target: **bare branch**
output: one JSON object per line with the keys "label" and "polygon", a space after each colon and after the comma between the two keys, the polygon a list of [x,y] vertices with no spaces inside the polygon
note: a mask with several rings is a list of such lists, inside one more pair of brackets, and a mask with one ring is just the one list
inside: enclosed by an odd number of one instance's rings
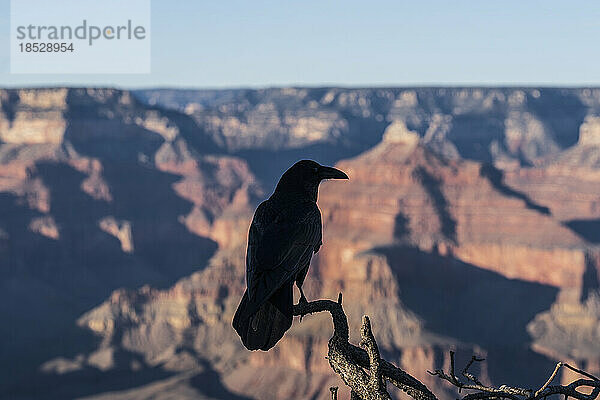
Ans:
{"label": "bare branch", "polygon": [[562,366],[589,378],[596,381],[599,381],[600,379],[591,374],[588,373],[584,371],[573,367],[568,364],[563,362],[564,363],[561,363]]}
{"label": "bare branch", "polygon": [[[349,334],[347,319],[341,304],[342,296],[340,292],[337,302],[329,300],[320,300],[294,305],[293,314],[297,316],[309,314],[317,312],[328,311],[332,316],[334,328],[333,335],[329,341],[328,360],[332,368],[355,393],[359,398],[365,400],[390,398],[382,394],[378,394],[374,397],[373,393],[368,392],[371,385],[370,375],[366,374],[364,368],[372,371],[369,354],[364,350],[348,342]],[[379,364],[378,369],[382,380],[385,379],[417,400],[437,400],[434,394],[429,391],[425,385],[401,369],[386,361],[379,358]],[[384,392],[386,385],[382,385]],[[369,322],[369,331],[372,338]]]}
{"label": "bare branch", "polygon": [[[448,375],[442,370],[437,370],[429,373],[449,382],[460,390],[464,389],[471,390],[476,390],[476,392],[465,395],[462,400],[504,399],[517,400],[540,400],[552,395],[561,394],[567,398],[572,397],[577,400],[595,400],[600,393],[600,380],[592,375],[586,372],[573,367],[565,363],[558,363],[549,378],[541,388],[534,392],[530,389],[518,388],[503,385],[497,388],[485,386],[473,375],[467,371],[475,361],[484,361],[473,356],[471,360],[465,367],[462,372],[463,376],[474,384],[468,384],[461,381],[454,375],[454,352],[450,351],[451,361]],[[581,374],[591,379],[579,379],[565,386],[558,385],[550,386],[550,384],[557,374],[561,367],[565,367]],[[588,395],[578,391],[579,387],[589,387],[593,388],[592,392]]]}
{"label": "bare branch", "polygon": [[[434,394],[428,390],[424,384],[401,369],[381,358],[377,343],[374,337],[369,318],[364,315],[361,330],[361,344],[365,350],[349,343],[349,331],[347,319],[342,307],[342,296],[340,292],[337,302],[329,300],[318,300],[294,305],[293,314],[298,316],[325,311],[331,313],[334,330],[328,344],[328,360],[332,368],[351,389],[351,399],[360,400],[389,400],[390,396],[386,388],[386,380],[405,392],[416,400],[438,400]],[[600,379],[582,370],[573,367],[565,363],[558,363],[549,378],[537,391],[504,385],[499,387],[485,386],[469,369],[474,363],[484,361],[474,355],[462,370],[460,375],[467,380],[463,381],[455,374],[455,353],[450,351],[450,365],[448,373],[440,369],[429,373],[446,381],[461,390],[470,390],[475,392],[464,395],[461,400],[544,400],[551,395],[564,395],[566,400],[570,397],[576,400],[596,400],[600,394]],[[580,379],[565,385],[550,385],[562,367],[569,369],[582,375],[588,379]],[[337,400],[337,387],[330,388],[332,399]],[[591,392],[586,394],[578,390],[584,387],[592,388]]]}
{"label": "bare branch", "polygon": [[468,372],[468,370],[474,362],[481,362],[485,360],[486,359],[480,358],[479,358],[473,355],[470,361],[465,367],[462,371],[461,374],[466,378],[475,384],[483,386],[483,384],[479,381],[477,377],[476,377],[472,374]]}
{"label": "bare branch", "polygon": [[560,362],[556,365],[554,370],[549,378],[541,388],[536,391],[534,396],[537,396],[547,388],[556,376],[563,364],[564,363]]}
{"label": "bare branch", "polygon": [[382,378],[380,364],[380,355],[378,347],[372,332],[369,318],[365,315],[363,319],[361,334],[362,339],[361,344],[366,350],[369,357],[370,368],[370,389],[378,393],[381,398],[389,398],[385,385],[385,380]]}
{"label": "bare branch", "polygon": [[[572,397],[583,400],[591,400],[596,398],[600,392],[600,379],[584,371],[571,366],[568,364],[560,361],[555,367],[551,375],[544,385],[539,389],[538,389],[533,397],[544,397],[549,395],[558,393],[563,394],[567,397]],[[589,380],[580,379],[566,386],[549,386],[552,381],[556,376],[561,367],[564,367],[591,379]],[[593,391],[588,395],[583,394],[575,390],[581,386],[585,386],[594,387]],[[574,384],[579,383],[578,386]]]}

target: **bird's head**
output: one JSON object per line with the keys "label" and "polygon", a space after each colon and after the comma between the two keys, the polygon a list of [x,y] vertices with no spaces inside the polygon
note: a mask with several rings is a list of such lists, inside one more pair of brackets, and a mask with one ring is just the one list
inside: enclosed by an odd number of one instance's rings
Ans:
{"label": "bird's head", "polygon": [[318,187],[321,181],[328,179],[348,179],[348,176],[342,171],[332,167],[327,166],[323,166],[312,160],[302,160],[297,162],[284,173],[280,179],[275,192],[282,195],[289,194],[297,196],[308,196],[311,200],[316,201],[318,191]]}

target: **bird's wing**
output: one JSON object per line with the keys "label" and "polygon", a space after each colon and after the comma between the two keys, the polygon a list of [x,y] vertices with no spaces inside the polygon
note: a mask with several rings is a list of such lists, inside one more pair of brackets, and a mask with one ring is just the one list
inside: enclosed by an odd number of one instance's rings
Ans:
{"label": "bird's wing", "polygon": [[320,211],[314,202],[301,203],[287,212],[281,212],[273,211],[265,201],[257,210],[250,229],[246,262],[248,291],[250,299],[257,302],[261,302],[267,299],[286,282],[293,279],[300,270],[308,266],[313,252],[320,245],[322,236]]}

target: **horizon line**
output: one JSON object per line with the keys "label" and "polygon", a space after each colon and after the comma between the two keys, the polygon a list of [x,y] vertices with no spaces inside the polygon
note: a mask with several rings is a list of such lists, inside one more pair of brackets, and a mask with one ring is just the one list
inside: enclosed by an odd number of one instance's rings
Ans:
{"label": "horizon line", "polygon": [[0,85],[0,90],[21,89],[113,89],[127,91],[160,90],[201,91],[255,90],[298,89],[339,89],[354,90],[377,89],[600,89],[600,83],[578,84],[566,83],[562,84],[538,83],[500,83],[496,84],[486,83],[450,83],[446,84],[442,83],[428,84],[394,84],[390,85],[376,84],[371,85],[321,84],[258,85],[222,86],[195,86],[173,85],[149,85],[133,86],[104,84],[81,85],[75,84],[55,84],[41,85],[37,84],[25,85]]}

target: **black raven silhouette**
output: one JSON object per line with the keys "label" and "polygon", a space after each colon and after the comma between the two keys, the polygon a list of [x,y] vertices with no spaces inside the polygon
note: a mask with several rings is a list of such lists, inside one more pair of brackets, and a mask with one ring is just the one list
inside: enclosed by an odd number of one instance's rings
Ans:
{"label": "black raven silhouette", "polygon": [[246,260],[246,277],[247,287],[233,319],[233,326],[241,338],[244,346],[250,350],[268,350],[274,346],[292,325],[293,309],[293,282],[299,287],[302,303],[307,301],[302,290],[302,285],[307,274],[312,255],[318,251],[322,243],[322,225],[320,211],[316,204],[319,184],[323,179],[349,179],[345,173],[335,168],[323,166],[312,160],[303,160],[296,163],[284,173],[271,197],[259,205],[255,212],[249,233]]}

